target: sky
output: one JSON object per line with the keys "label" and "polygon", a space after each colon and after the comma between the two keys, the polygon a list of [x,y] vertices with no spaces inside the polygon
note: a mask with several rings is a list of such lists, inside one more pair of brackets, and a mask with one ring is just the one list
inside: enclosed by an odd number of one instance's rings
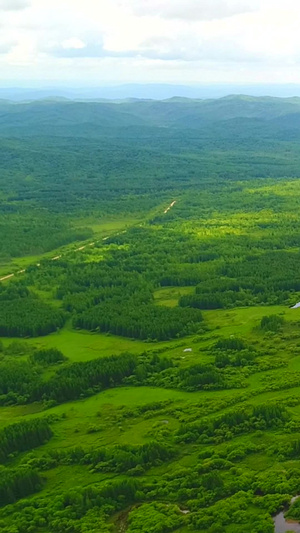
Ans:
{"label": "sky", "polygon": [[0,0],[0,60],[1,84],[9,83],[13,80],[25,85],[32,81],[72,83],[78,85],[122,83],[164,83],[197,84],[224,83],[238,84],[281,83],[300,83],[300,0],[80,0]]}

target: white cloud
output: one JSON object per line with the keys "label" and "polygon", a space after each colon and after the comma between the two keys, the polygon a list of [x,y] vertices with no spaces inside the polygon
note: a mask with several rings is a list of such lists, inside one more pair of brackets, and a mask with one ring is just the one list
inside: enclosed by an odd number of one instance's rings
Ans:
{"label": "white cloud", "polygon": [[29,78],[77,79],[79,84],[84,77],[95,80],[120,81],[179,81],[183,82],[236,81],[300,81],[300,31],[300,7],[299,0],[260,0],[31,0],[0,0],[0,66],[2,79]]}
{"label": "white cloud", "polygon": [[255,11],[259,8],[259,0],[168,0],[124,0],[122,4],[134,12],[139,15],[153,15],[165,18],[186,20],[205,20],[220,19],[243,13]]}
{"label": "white cloud", "polygon": [[9,53],[11,49],[15,46],[15,43],[11,41],[5,41],[1,42],[0,40],[0,54],[5,54]]}
{"label": "white cloud", "polygon": [[28,0],[0,0],[0,14],[2,10],[3,11],[12,11],[21,10],[29,6],[30,4]]}
{"label": "white cloud", "polygon": [[62,48],[67,50],[70,49],[74,49],[76,50],[85,48],[87,46],[85,42],[84,43],[81,39],[74,37],[64,40],[62,43]]}

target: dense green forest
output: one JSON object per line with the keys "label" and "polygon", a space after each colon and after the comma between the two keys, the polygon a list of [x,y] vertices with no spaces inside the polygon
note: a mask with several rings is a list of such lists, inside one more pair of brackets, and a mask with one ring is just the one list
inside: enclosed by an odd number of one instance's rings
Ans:
{"label": "dense green forest", "polygon": [[294,527],[288,519],[300,520],[300,454],[300,308],[293,308],[300,300],[300,156],[300,99],[246,98],[241,96],[210,100],[173,99],[161,102],[146,101],[102,102],[45,101],[14,104],[3,101],[0,105],[0,445],[0,530],[4,533],[197,533],[282,533]]}

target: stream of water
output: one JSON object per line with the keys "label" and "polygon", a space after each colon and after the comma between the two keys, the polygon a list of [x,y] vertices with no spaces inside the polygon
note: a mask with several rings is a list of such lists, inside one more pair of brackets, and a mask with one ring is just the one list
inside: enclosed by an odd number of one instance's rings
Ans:
{"label": "stream of water", "polygon": [[[300,533],[300,523],[295,521],[286,520],[284,516],[284,515],[286,511],[283,511],[279,513],[273,518],[274,522],[275,529],[275,533],[282,533],[291,532]],[[296,500],[300,498],[300,495],[294,496],[291,500],[290,504],[293,504]]]}

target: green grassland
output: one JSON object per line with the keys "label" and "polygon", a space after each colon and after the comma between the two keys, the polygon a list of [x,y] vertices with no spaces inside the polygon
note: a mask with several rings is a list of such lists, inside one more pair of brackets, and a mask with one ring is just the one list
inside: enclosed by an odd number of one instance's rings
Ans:
{"label": "green grassland", "polygon": [[[247,389],[190,392],[154,387],[123,387],[102,392],[85,399],[67,403],[45,410],[43,405],[38,403],[21,406],[1,407],[0,412],[0,427],[38,417],[50,417],[53,436],[47,444],[37,448],[29,455],[24,453],[10,460],[9,467],[14,468],[31,458],[37,460],[54,451],[71,450],[75,447],[81,447],[95,449],[111,447],[117,444],[141,446],[159,437],[168,442],[173,434],[177,433],[183,421],[198,418],[198,413],[210,417],[230,411],[233,404],[237,410],[242,406],[257,405],[287,401],[290,397],[297,403],[300,391],[300,383],[287,389],[264,392],[264,384],[271,378],[275,381],[283,373],[282,369],[259,371],[247,377]],[[205,321],[211,328],[201,341],[195,336],[186,340],[188,346],[193,346],[193,352],[183,356],[183,347],[172,348],[172,343],[161,343],[167,350],[163,353],[174,360],[188,358],[188,364],[212,360],[212,356],[204,352],[206,348],[215,343],[217,339],[230,336],[242,336],[267,351],[276,344],[276,357],[280,356],[285,363],[284,372],[300,373],[300,357],[296,334],[298,330],[297,311],[276,305],[268,312],[284,315],[286,324],[280,333],[269,336],[260,332],[258,325],[265,311],[263,307],[204,312]],[[297,461],[277,461],[267,450],[272,449],[275,441],[278,447],[287,447],[292,436],[279,428],[234,437],[230,443],[237,449],[252,446],[261,449],[238,461],[238,470],[255,475],[297,468]],[[65,493],[77,486],[82,489],[94,485],[116,481],[121,476],[116,473],[91,472],[86,465],[61,464],[43,472],[44,482],[43,496],[50,499],[60,493]],[[151,468],[145,473],[144,482],[152,484],[152,480],[170,475],[178,469],[199,469],[199,452],[209,451],[211,447],[203,444],[187,444],[178,448],[176,459]],[[87,348],[98,335],[64,330],[60,333],[51,335],[41,341],[41,346],[58,346],[67,354],[66,346],[73,343],[84,352],[74,357],[74,361],[89,357]],[[117,353],[117,345],[121,346],[122,339],[112,336],[108,336],[113,353]],[[213,446],[214,454],[224,454],[228,445],[226,441]],[[289,407],[292,418],[300,420],[300,406]],[[118,513],[111,522],[114,531],[119,531]],[[247,520],[254,516],[260,516],[260,509],[254,506]],[[238,526],[230,525],[223,530],[229,533],[239,531]],[[67,335],[66,344],[52,343],[51,339],[58,339]],[[99,335],[97,357],[102,356],[101,340],[104,335]],[[198,531],[190,527],[179,527],[176,531]],[[300,436],[300,430],[294,430],[292,438]],[[189,521],[190,514],[183,515],[185,521]],[[144,412],[138,413],[140,407],[144,408]],[[143,343],[137,343],[141,351]],[[79,338],[85,339],[80,346]],[[37,338],[29,342],[37,343]],[[211,531],[202,527],[201,531]],[[127,417],[128,409],[131,414]],[[131,341],[132,345],[138,341]]]}
{"label": "green grassland", "polygon": [[192,294],[193,290],[193,287],[171,287],[159,289],[154,292],[154,298],[157,305],[164,305],[170,307],[177,307],[178,303],[180,297],[187,294]]}

